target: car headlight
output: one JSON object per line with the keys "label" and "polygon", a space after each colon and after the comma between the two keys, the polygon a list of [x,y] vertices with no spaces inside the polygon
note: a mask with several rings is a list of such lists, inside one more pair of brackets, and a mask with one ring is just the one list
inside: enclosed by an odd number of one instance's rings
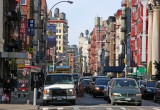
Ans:
{"label": "car headlight", "polygon": [[153,91],[151,89],[147,89],[148,93],[149,92]]}
{"label": "car headlight", "polygon": [[95,87],[96,91],[97,90],[101,89],[99,87]]}
{"label": "car headlight", "polygon": [[136,96],[142,96],[142,94],[136,94]]}
{"label": "car headlight", "polygon": [[121,95],[120,93],[112,93],[112,95],[118,96],[122,96]]}
{"label": "car headlight", "polygon": [[68,94],[74,94],[74,89],[68,89]]}
{"label": "car headlight", "polygon": [[50,94],[50,90],[49,89],[45,89],[47,90],[44,90],[44,94]]}

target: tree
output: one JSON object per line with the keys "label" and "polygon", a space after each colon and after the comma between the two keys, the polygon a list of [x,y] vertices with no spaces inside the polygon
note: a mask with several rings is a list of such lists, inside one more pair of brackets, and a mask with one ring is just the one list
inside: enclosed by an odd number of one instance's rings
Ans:
{"label": "tree", "polygon": [[149,64],[147,72],[147,74],[152,74],[152,61],[150,61]]}
{"label": "tree", "polygon": [[154,64],[157,71],[156,76],[157,79],[160,80],[160,60],[159,62],[155,61]]}

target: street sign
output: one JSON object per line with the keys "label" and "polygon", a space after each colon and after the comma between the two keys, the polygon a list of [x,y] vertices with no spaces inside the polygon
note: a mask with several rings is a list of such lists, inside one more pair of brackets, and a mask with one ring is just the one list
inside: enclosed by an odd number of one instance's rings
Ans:
{"label": "street sign", "polygon": [[35,22],[34,19],[28,19],[27,22],[27,35],[32,36],[34,36],[34,26]]}

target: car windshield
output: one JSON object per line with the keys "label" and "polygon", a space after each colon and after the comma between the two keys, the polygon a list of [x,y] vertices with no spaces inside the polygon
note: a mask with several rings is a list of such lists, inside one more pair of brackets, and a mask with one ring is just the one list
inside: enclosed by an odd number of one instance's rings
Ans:
{"label": "car windshield", "polygon": [[114,84],[114,87],[117,88],[138,88],[136,81],[132,80],[116,80]]}
{"label": "car windshield", "polygon": [[80,78],[80,81],[81,83],[83,79],[90,79],[88,78]]}
{"label": "car windshield", "polygon": [[97,80],[96,83],[96,85],[107,85],[109,81],[110,80]]}
{"label": "car windshield", "polygon": [[147,81],[147,82],[146,86],[149,87],[155,87],[156,83],[155,81]]}
{"label": "car windshield", "polygon": [[48,75],[46,79],[46,83],[44,84],[74,84],[73,79],[71,75]]}

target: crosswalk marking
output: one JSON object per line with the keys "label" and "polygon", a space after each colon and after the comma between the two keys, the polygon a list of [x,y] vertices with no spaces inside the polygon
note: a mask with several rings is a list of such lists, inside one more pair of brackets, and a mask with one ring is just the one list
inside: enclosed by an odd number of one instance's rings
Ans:
{"label": "crosswalk marking", "polygon": [[155,110],[160,110],[160,106],[159,108],[154,107],[156,108],[152,108]]}

